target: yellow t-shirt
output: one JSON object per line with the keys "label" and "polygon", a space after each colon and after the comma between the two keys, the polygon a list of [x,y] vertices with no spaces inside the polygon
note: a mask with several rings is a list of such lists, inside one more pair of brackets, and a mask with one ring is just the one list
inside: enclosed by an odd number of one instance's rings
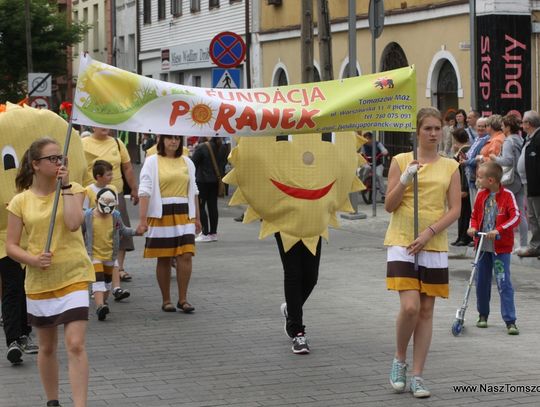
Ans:
{"label": "yellow t-shirt", "polygon": [[[441,157],[436,161],[425,165],[418,171],[418,197],[419,201],[418,223],[420,232],[439,220],[447,210],[447,193],[453,173],[458,169],[459,164],[453,159]],[[413,182],[405,190],[401,204],[392,214],[384,242],[385,246],[399,246],[406,247],[414,241],[414,205]],[[445,230],[432,237],[423,249],[427,251],[448,252],[448,246],[447,231]],[[402,173],[413,158],[413,153],[402,153],[394,157]]]}
{"label": "yellow t-shirt", "polygon": [[[156,154],[157,154],[157,144],[148,149],[146,152],[146,156],[150,156]],[[184,145],[182,155],[189,156],[189,149],[185,146]]]}
{"label": "yellow t-shirt", "polygon": [[123,190],[123,186],[121,170],[121,164],[130,162],[130,157],[126,147],[119,139],[117,143],[113,137],[108,137],[104,140],[97,139],[91,136],[83,138],[82,142],[88,167],[88,171],[91,175],[93,165],[96,160],[104,160],[109,162],[113,167],[113,178],[111,183],[116,187],[117,191]]}
{"label": "yellow t-shirt", "polygon": [[93,215],[93,240],[92,255],[94,259],[105,261],[112,261],[113,245],[113,222],[112,215],[110,214],[106,216],[99,216]]}
{"label": "yellow t-shirt", "polygon": [[[83,203],[83,207],[84,209],[89,208],[93,208],[96,206],[96,202],[97,194],[102,188],[99,187],[94,183],[85,188],[85,195],[86,195]],[[118,195],[118,191],[114,185],[110,184],[109,184],[105,187],[113,190]]]}
{"label": "yellow t-shirt", "polygon": [[174,158],[169,158],[162,156],[158,156],[158,176],[160,189],[162,198],[171,197],[188,197],[189,176],[188,169],[184,159],[180,157]]}
{"label": "yellow t-shirt", "polygon": [[[54,231],[51,244],[51,250],[53,254],[51,266],[45,270],[29,266],[27,268],[25,283],[26,294],[36,294],[60,289],[75,283],[95,281],[95,273],[85,247],[82,234],[80,228],[72,233],[63,222],[63,200],[61,196],[58,205]],[[14,196],[8,206],[7,210],[22,220],[24,230],[28,236],[28,246],[26,250],[33,255],[37,255],[43,252],[47,238],[49,225],[55,193],[54,192],[46,196],[39,196],[29,190],[27,190]],[[78,184],[72,182],[72,193],[84,193],[84,189]]]}

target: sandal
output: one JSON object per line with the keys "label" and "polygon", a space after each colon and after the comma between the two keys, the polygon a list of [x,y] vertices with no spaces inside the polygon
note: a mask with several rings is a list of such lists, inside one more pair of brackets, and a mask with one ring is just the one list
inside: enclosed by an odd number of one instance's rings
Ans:
{"label": "sandal", "polygon": [[121,281],[128,282],[132,280],[132,276],[123,269],[119,269],[119,277]]}
{"label": "sandal", "polygon": [[183,302],[183,303],[178,302],[177,304],[177,308],[185,313],[190,313],[194,311],[195,309],[191,304],[187,302]]}
{"label": "sandal", "polygon": [[163,304],[161,308],[163,312],[176,312],[176,309],[172,303],[168,302],[168,303]]}

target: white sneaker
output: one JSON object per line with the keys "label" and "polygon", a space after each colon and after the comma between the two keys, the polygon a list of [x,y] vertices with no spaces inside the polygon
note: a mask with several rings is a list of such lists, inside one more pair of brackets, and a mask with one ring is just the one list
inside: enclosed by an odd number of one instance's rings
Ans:
{"label": "white sneaker", "polygon": [[201,234],[195,238],[195,242],[211,242],[212,240],[212,238],[208,235]]}
{"label": "white sneaker", "polygon": [[208,236],[210,237],[211,241],[218,241],[218,239],[217,234],[209,234]]}

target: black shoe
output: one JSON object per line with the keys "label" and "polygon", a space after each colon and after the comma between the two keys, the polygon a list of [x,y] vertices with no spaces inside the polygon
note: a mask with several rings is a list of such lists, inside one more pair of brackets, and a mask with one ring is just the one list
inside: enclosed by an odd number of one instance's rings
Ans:
{"label": "black shoe", "polygon": [[293,339],[292,351],[296,354],[308,354],[311,352],[310,351],[307,340],[304,333],[298,333]]}
{"label": "black shoe", "polygon": [[8,348],[8,350],[6,356],[9,362],[11,362],[13,365],[17,365],[22,363],[23,361],[21,357],[22,357],[23,352],[20,347],[19,343],[17,341],[13,341]]}
{"label": "black shoe", "polygon": [[129,290],[125,289],[125,290],[121,288],[116,288],[118,289],[113,290],[113,293],[114,301],[118,302],[126,298],[130,297],[130,293]]}
{"label": "black shoe", "polygon": [[235,221],[239,222],[243,222],[244,216],[244,214],[242,214],[239,216],[234,218]]}
{"label": "black shoe", "polygon": [[61,405],[60,405],[58,400],[51,400],[47,402],[46,406],[49,407],[61,407]]}
{"label": "black shoe", "polygon": [[458,241],[455,245],[455,246],[460,247],[467,246],[468,244],[468,242],[460,241]]}
{"label": "black shoe", "polygon": [[458,246],[456,245],[460,242],[459,239],[449,244],[452,246]]}
{"label": "black shoe", "polygon": [[39,347],[33,343],[33,341],[31,337],[26,335],[22,335],[17,341],[21,350],[25,353],[28,354],[37,354],[39,350]]}
{"label": "black shoe", "polygon": [[109,313],[109,309],[108,305],[104,304],[104,305],[99,306],[96,311],[97,316],[99,321],[103,321],[106,319],[106,315]]}

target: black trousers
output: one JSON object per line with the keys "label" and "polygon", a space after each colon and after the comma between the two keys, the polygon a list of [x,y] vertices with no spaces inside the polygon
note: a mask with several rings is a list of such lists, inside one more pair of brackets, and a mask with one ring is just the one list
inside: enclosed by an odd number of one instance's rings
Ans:
{"label": "black trousers", "polygon": [[[205,235],[217,233],[218,219],[218,182],[210,183],[204,183],[202,182],[197,184],[199,191],[199,205],[202,233]],[[207,214],[206,208],[209,210]]]}
{"label": "black trousers", "polygon": [[8,257],[5,257],[0,260],[0,272],[2,283],[2,316],[4,323],[4,330],[6,338],[6,344],[9,345],[23,335],[29,335],[31,328],[27,323],[27,318],[26,297],[24,288],[25,272],[19,263]]}
{"label": "black trousers", "polygon": [[317,283],[319,269],[321,250],[321,238],[319,238],[315,257],[301,241],[297,242],[288,252],[285,252],[280,234],[276,232],[275,236],[284,270],[284,288],[288,314],[287,331],[292,338],[299,333],[304,333],[305,326],[303,324],[303,306]]}

